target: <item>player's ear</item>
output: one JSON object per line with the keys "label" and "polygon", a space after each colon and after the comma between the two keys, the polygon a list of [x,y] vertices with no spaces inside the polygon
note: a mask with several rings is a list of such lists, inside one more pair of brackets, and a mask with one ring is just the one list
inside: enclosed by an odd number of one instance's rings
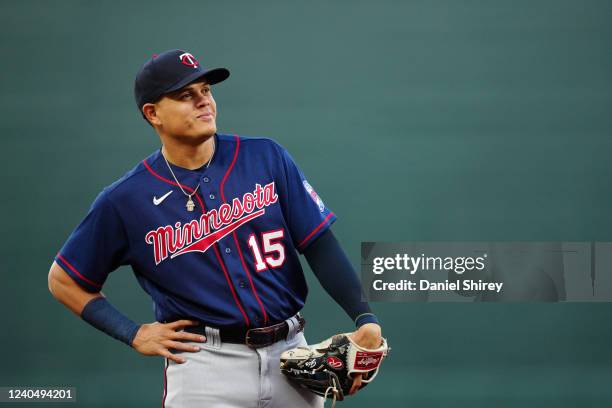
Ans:
{"label": "player's ear", "polygon": [[156,106],[155,104],[151,103],[147,103],[142,106],[142,111],[146,119],[153,125],[160,125],[161,123],[157,115]]}

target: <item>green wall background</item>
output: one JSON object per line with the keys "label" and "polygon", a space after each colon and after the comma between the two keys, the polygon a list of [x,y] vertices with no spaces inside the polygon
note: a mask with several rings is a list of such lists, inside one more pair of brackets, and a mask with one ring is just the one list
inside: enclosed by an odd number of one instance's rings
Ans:
{"label": "green wall background", "polygon": [[[612,241],[610,163],[612,119],[612,3],[607,1],[534,0],[263,2],[155,1],[120,2],[44,1],[4,1],[0,3],[2,179],[1,297],[3,363],[0,372],[0,386],[77,386],[78,407],[148,407],[160,404],[163,380],[162,359],[143,357],[78,320],[49,295],[45,278],[53,257],[99,191],[160,145],[156,135],[138,115],[131,91],[136,70],[149,55],[171,48],[186,48],[206,66],[227,66],[233,72],[230,80],[215,87],[221,132],[273,137],[289,149],[324,200],[340,217],[333,228],[357,267],[360,241],[459,240]],[[611,304],[426,304],[374,303],[393,350],[377,382],[342,406],[483,407],[606,407],[612,404]],[[309,339],[315,341],[352,326],[348,319],[307,273],[312,290],[306,309]],[[152,321],[151,303],[138,286],[129,269],[119,269],[103,290],[115,305],[139,322]]]}

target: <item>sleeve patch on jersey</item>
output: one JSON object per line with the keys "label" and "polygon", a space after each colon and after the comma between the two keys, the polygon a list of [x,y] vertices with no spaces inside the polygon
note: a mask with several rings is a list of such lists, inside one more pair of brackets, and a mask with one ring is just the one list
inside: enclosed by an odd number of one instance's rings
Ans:
{"label": "sleeve patch on jersey", "polygon": [[305,188],[312,200],[316,203],[318,207],[320,212],[324,212],[325,208],[325,206],[323,202],[316,192],[309,183],[305,180],[303,180],[303,184]]}

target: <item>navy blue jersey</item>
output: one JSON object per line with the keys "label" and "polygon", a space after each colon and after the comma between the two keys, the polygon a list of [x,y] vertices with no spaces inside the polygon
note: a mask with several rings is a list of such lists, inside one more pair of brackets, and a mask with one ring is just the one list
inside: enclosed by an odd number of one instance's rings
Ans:
{"label": "navy blue jersey", "polygon": [[156,321],[166,322],[184,318],[192,318],[217,327],[258,327],[278,323],[297,313],[303,307],[307,294],[307,287],[298,255],[333,223],[336,217],[324,204],[285,149],[270,139],[215,134],[216,150],[209,166],[194,171],[172,166],[173,171],[186,192],[190,193],[200,184],[194,198],[195,210],[190,212],[186,207],[187,199],[174,180],[159,149],[120,179],[102,191],[94,202],[87,215],[74,231],[56,257],[56,261],[81,287],[90,292],[100,291],[109,274],[122,265],[130,265],[139,283],[154,301]]}

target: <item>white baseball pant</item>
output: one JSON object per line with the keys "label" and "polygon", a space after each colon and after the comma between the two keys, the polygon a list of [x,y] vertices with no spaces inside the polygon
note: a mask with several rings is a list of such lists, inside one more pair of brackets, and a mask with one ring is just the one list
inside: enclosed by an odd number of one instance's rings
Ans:
{"label": "white baseball pant", "polygon": [[194,353],[186,352],[181,354],[187,361],[181,365],[165,358],[165,385],[162,408],[202,408],[206,407],[225,408],[323,408],[324,399],[309,391],[296,386],[279,371],[280,354],[288,349],[307,344],[303,332],[298,332],[298,322],[294,317],[287,320],[290,329],[286,339],[262,348],[251,348],[243,344],[221,343],[218,329],[206,327],[206,343],[186,342],[201,347],[200,351]]}

